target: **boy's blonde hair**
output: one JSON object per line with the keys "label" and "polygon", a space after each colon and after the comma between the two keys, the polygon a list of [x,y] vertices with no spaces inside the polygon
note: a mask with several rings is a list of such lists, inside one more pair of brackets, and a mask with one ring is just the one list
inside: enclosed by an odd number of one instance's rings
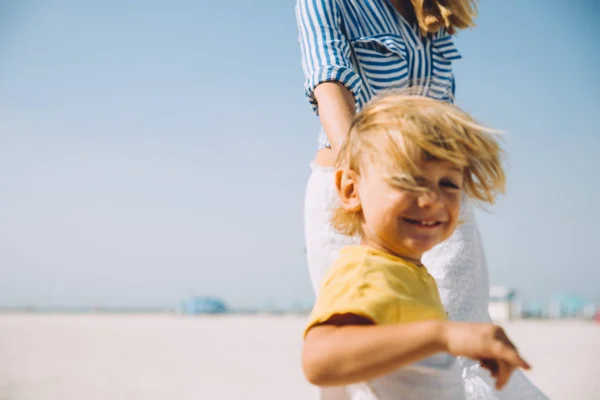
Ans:
{"label": "boy's blonde hair", "polygon": [[[445,160],[464,170],[463,189],[469,197],[493,205],[496,195],[504,192],[505,176],[501,161],[502,151],[493,134],[498,132],[482,126],[466,113],[451,103],[411,94],[407,90],[400,92],[392,92],[373,99],[354,118],[348,135],[340,150],[336,162],[336,169],[351,169],[360,176],[367,165],[374,166],[388,183],[399,188],[416,191],[426,190],[418,184],[420,172],[418,164],[430,160]],[[353,235],[361,233],[361,212],[351,212],[340,206],[333,211],[332,224],[335,229],[344,234]]]}
{"label": "boy's blonde hair", "polygon": [[454,34],[458,30],[466,29],[475,25],[474,20],[477,14],[476,0],[410,0],[414,8],[417,21],[421,30],[424,34],[436,32],[443,28],[450,34]]}

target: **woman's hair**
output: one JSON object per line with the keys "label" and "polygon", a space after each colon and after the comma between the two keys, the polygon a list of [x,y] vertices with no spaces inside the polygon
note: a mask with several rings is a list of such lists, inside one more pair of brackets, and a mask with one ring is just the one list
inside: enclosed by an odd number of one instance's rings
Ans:
{"label": "woman's hair", "polygon": [[443,28],[450,34],[454,34],[458,30],[460,30],[475,26],[474,21],[477,14],[476,0],[410,0],[414,9],[417,21],[421,30],[424,34],[436,32]]}
{"label": "woman's hair", "polygon": [[[465,112],[451,103],[418,95],[410,95],[408,89],[383,94],[371,100],[354,118],[347,137],[341,148],[336,161],[336,169],[349,169],[360,175],[364,173],[366,166],[374,166],[390,185],[406,190],[421,191],[426,189],[419,185],[420,165],[429,160],[447,161],[462,169],[464,174],[463,189],[469,197],[492,205],[497,195],[504,192],[505,176],[502,164],[502,150],[495,136],[498,132],[480,125]],[[360,234],[362,213],[351,212],[340,206],[333,211],[332,224],[337,231],[349,235]]]}

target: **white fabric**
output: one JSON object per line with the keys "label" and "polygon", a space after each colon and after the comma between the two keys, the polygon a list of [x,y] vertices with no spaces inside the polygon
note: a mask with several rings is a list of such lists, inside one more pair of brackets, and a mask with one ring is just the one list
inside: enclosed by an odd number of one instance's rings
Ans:
{"label": "white fabric", "polygon": [[[462,223],[452,237],[426,254],[423,261],[438,284],[442,300],[451,319],[456,321],[491,322],[488,311],[489,285],[486,263],[480,236],[474,217],[471,202],[465,197],[462,204],[461,217]],[[421,369],[409,371],[410,379],[402,380],[402,391],[393,389],[397,395],[390,396],[390,386],[381,383],[394,379],[393,375],[361,385],[322,389],[318,389],[318,398],[322,400],[403,399],[455,399],[464,397],[430,380],[432,371],[436,371],[435,381],[453,382],[452,373],[462,380],[467,400],[543,400],[547,399],[519,370],[514,373],[508,385],[501,391],[496,391],[489,373],[472,360],[460,358],[453,365],[442,372],[434,367],[425,372]],[[358,239],[339,234],[330,226],[331,211],[337,200],[333,169],[311,164],[312,171],[306,188],[304,218],[307,261],[314,290],[318,293],[321,280],[329,267],[338,256],[340,249],[344,246],[357,243]],[[369,389],[383,388],[382,392],[375,392]]]}

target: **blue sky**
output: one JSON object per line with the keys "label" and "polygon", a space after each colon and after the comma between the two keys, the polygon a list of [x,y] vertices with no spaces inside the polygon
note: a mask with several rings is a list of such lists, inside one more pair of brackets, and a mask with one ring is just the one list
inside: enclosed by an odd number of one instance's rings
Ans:
{"label": "blue sky", "polygon": [[[134,0],[90,2],[32,0],[1,5],[0,24],[0,305],[139,306],[174,305],[190,294],[219,295],[235,306],[285,305],[313,300],[303,253],[302,204],[309,163],[315,149],[318,122],[304,97],[293,1],[166,2]],[[600,51],[597,28],[600,6],[592,0],[483,1],[477,28],[462,33],[455,39],[464,59],[455,63],[458,103],[484,123],[506,131],[505,147],[508,152],[508,192],[491,211],[478,213],[493,283],[516,287],[524,299],[545,301],[557,292],[575,292],[600,302],[600,254],[597,250],[599,214],[600,128]]]}

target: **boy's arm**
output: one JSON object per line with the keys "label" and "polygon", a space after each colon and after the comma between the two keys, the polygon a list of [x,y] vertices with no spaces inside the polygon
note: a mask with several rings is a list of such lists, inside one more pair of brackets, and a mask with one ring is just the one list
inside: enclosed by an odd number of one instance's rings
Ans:
{"label": "boy's arm", "polygon": [[373,325],[369,320],[353,314],[335,315],[326,325],[318,325],[310,330],[305,339],[302,356],[304,373],[311,383],[318,386],[332,386],[349,384],[372,379],[389,373],[403,366],[420,360],[446,350],[444,335],[444,321],[430,321],[393,325]]}
{"label": "boy's arm", "polygon": [[373,379],[389,373],[401,367],[431,356],[439,352],[447,352],[456,356],[464,356],[481,362],[483,367],[489,369],[496,381],[496,388],[501,389],[506,383],[515,368],[530,368],[529,364],[522,358],[501,327],[487,323],[465,323],[446,321],[427,321],[388,325],[373,325],[369,319],[353,314],[336,314],[324,324],[315,326],[308,331],[305,339],[303,351],[303,369],[308,380],[318,386],[332,386],[349,384]]}

